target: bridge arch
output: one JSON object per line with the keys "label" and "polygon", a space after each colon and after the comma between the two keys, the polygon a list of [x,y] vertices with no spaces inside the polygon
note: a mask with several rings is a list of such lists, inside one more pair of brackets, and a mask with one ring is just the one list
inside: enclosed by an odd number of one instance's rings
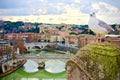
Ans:
{"label": "bridge arch", "polygon": [[37,47],[41,48],[41,49],[45,47],[48,43],[40,42],[34,42],[32,43],[25,43],[24,45],[28,51],[29,50],[33,48],[33,47]]}
{"label": "bridge arch", "polygon": [[38,46],[33,46],[32,49],[40,50],[42,48]]}

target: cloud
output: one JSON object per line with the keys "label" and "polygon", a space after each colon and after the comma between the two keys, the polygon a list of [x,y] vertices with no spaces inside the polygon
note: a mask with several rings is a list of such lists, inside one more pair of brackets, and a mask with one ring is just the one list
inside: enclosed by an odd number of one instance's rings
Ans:
{"label": "cloud", "polygon": [[[43,15],[45,14],[37,15],[23,16],[16,16],[7,17],[7,20],[10,20],[11,17],[13,18],[12,21],[22,20],[26,22],[31,22],[29,21],[33,22],[37,22],[40,21],[38,22],[49,23],[55,23],[60,24],[60,23],[75,24],[83,24],[87,23],[87,19],[88,15],[87,17],[88,14],[83,14],[80,10],[80,9],[75,7],[71,5],[64,5],[60,10],[60,11],[63,10],[63,13],[59,14],[49,14]],[[5,17],[4,19],[6,19]],[[40,11],[41,13],[41,10]]]}
{"label": "cloud", "polygon": [[0,9],[1,14],[0,15],[3,16],[19,16],[30,15],[32,11],[32,8],[31,10],[27,8],[17,8],[19,9],[15,8],[16,9],[12,8],[14,9]]}
{"label": "cloud", "polygon": [[0,3],[0,8],[4,9],[8,9],[15,8],[27,7],[29,5],[25,5],[29,3],[28,2],[27,0],[1,0]]}
{"label": "cloud", "polygon": [[40,15],[47,14],[47,9],[43,8],[38,8],[40,9],[33,9],[32,14],[33,15]]}
{"label": "cloud", "polygon": [[119,6],[120,0],[113,0],[115,1],[111,0],[101,0],[101,1],[114,6],[120,9],[120,4]]}
{"label": "cloud", "polygon": [[40,0],[38,1],[44,2],[46,0]]}
{"label": "cloud", "polygon": [[92,5],[93,12],[94,10],[97,14],[97,17],[105,21],[109,24],[118,23],[120,23],[120,16],[119,18],[120,13],[120,9],[117,7],[107,3],[103,2],[98,2],[100,3],[96,3]]}
{"label": "cloud", "polygon": [[103,13],[101,12],[114,12],[115,13],[119,11],[120,10],[116,7],[111,5],[104,2],[98,2],[100,3],[96,3],[92,5],[93,10]]}
{"label": "cloud", "polygon": [[74,0],[75,3],[80,3],[82,1],[80,0]]}
{"label": "cloud", "polygon": [[0,15],[5,13],[7,11],[4,9],[0,9]]}
{"label": "cloud", "polygon": [[[64,23],[81,24],[87,24],[89,16],[88,14],[92,11],[95,11],[97,15],[97,17],[108,22],[109,23],[113,22],[114,23],[120,23],[119,19],[120,9],[120,5],[118,4],[119,0],[113,0],[115,1],[109,0],[110,1],[106,0],[72,0],[1,0],[0,7],[0,15],[2,19],[7,20],[15,21],[19,20],[35,22],[39,22],[54,23]],[[113,3],[109,2],[112,1]]]}

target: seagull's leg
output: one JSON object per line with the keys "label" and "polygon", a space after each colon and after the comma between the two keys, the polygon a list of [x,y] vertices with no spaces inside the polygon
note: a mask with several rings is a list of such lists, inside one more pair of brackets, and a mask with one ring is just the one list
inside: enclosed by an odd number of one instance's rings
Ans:
{"label": "seagull's leg", "polygon": [[99,34],[99,42],[101,42],[101,37],[102,39],[100,32]]}
{"label": "seagull's leg", "polygon": [[105,37],[103,35],[101,38],[101,42],[104,42],[105,41]]}
{"label": "seagull's leg", "polygon": [[98,42],[98,34],[96,34],[95,38],[95,42]]}
{"label": "seagull's leg", "polygon": [[102,34],[99,34],[99,42],[104,42],[104,38]]}
{"label": "seagull's leg", "polygon": [[100,33],[98,33],[97,36],[97,41],[95,42],[102,42],[102,38]]}
{"label": "seagull's leg", "polygon": [[100,41],[99,36],[99,34],[96,34],[96,42],[99,42]]}

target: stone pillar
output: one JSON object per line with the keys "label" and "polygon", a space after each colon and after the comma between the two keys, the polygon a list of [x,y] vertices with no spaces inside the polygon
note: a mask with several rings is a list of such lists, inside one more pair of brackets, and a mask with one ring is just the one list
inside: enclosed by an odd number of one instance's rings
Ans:
{"label": "stone pillar", "polygon": [[5,64],[3,62],[2,67],[2,71],[4,74],[5,70]]}

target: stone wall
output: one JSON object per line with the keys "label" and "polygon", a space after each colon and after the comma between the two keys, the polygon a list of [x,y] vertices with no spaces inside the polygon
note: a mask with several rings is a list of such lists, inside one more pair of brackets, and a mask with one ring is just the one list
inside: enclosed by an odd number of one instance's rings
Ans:
{"label": "stone wall", "polygon": [[110,43],[113,44],[118,45],[116,46],[120,47],[120,37],[107,37],[106,36],[105,41]]}
{"label": "stone wall", "polygon": [[80,48],[76,54],[77,55],[75,55],[67,61],[66,65],[67,73],[67,80],[120,80],[120,51],[119,47],[118,47],[115,45],[111,44],[107,42],[102,42],[98,43],[94,43],[90,44],[87,45],[82,48]]}
{"label": "stone wall", "polygon": [[72,63],[71,61],[67,63],[67,80],[89,80],[89,79],[85,74],[79,67],[80,66],[77,66],[73,61]]}

